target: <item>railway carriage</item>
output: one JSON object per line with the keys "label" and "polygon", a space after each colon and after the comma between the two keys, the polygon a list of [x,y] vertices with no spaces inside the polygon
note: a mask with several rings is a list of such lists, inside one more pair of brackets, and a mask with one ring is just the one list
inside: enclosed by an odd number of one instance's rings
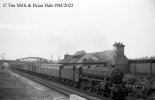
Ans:
{"label": "railway carriage", "polygon": [[59,78],[60,76],[60,68],[61,64],[41,64],[37,71],[38,73],[47,75],[51,77]]}
{"label": "railway carriage", "polygon": [[60,76],[60,67],[58,66],[56,67],[48,67],[49,70],[47,74],[53,77],[55,77],[59,78]]}

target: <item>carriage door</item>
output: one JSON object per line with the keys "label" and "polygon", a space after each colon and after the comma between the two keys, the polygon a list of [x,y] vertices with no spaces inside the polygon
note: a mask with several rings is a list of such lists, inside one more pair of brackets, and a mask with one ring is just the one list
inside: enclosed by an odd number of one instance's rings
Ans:
{"label": "carriage door", "polygon": [[77,65],[75,68],[75,75],[74,73],[75,77],[74,80],[75,82],[79,82],[80,72],[81,65]]}

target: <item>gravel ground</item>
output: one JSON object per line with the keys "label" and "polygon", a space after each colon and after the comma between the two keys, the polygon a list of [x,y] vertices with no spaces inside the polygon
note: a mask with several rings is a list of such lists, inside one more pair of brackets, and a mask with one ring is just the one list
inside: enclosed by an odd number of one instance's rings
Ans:
{"label": "gravel ground", "polygon": [[7,69],[0,69],[0,100],[69,100],[69,97],[67,97],[55,91],[53,91],[50,89],[49,89],[46,87],[35,82],[21,76],[19,76],[19,75],[12,72]]}

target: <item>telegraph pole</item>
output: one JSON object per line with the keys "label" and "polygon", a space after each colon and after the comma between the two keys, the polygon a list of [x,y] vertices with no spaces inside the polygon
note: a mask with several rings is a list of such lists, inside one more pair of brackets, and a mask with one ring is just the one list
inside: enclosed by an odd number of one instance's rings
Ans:
{"label": "telegraph pole", "polygon": [[1,55],[1,59],[4,60],[5,60],[5,53],[1,53],[3,54],[0,54]]}
{"label": "telegraph pole", "polygon": [[51,61],[53,61],[53,55],[51,55]]}
{"label": "telegraph pole", "polygon": [[0,53],[1,57],[1,65],[0,66],[2,66],[3,62],[4,59],[5,61],[5,53],[2,53],[1,55]]}

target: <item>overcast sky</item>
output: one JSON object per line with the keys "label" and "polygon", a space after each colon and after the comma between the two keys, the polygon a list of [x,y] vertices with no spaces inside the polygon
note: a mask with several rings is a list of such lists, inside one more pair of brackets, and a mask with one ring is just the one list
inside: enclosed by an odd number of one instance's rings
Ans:
{"label": "overcast sky", "polygon": [[[39,57],[50,59],[52,54],[54,59],[58,59],[59,55],[62,59],[64,54],[68,53],[73,54],[77,51],[81,50],[85,50],[87,52],[95,52],[107,50],[113,48],[112,45],[116,42],[122,42],[126,45],[125,48],[125,54],[128,58],[132,58],[148,56],[155,56],[155,0],[0,0],[0,53],[6,53],[6,59],[15,59],[34,56]],[[58,3],[73,3],[75,7],[56,7],[35,7],[26,7],[22,8],[18,7],[3,7],[3,3],[13,3],[11,4],[24,3],[26,4],[31,3],[42,4],[49,3],[53,4]]]}

